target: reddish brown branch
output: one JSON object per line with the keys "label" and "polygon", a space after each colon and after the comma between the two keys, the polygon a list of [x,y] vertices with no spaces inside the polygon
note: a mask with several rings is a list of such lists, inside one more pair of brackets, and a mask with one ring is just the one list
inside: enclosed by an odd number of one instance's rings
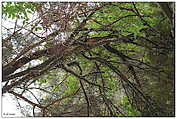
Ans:
{"label": "reddish brown branch", "polygon": [[43,106],[39,104],[37,104],[31,101],[25,97],[20,94],[16,93],[13,91],[9,91],[9,93],[13,94],[15,96],[20,98],[30,104],[34,107],[36,106],[43,110],[46,110],[49,106],[53,105],[58,102],[58,103],[65,99],[75,95],[79,92],[80,88],[78,88],[75,92],[64,96],[64,97],[57,99],[48,104],[49,105]]}
{"label": "reddish brown branch", "polygon": [[44,107],[31,101],[25,97],[20,94],[16,93],[13,91],[9,91],[9,93],[13,94],[13,95],[22,99],[27,102],[33,106],[36,106],[40,108],[44,108]]}
{"label": "reddish brown branch", "polygon": [[79,92],[80,88],[78,88],[75,92],[64,96],[64,97],[57,99],[46,105],[44,108],[45,109],[52,105],[55,105],[53,104],[58,103],[65,99],[75,95]]}

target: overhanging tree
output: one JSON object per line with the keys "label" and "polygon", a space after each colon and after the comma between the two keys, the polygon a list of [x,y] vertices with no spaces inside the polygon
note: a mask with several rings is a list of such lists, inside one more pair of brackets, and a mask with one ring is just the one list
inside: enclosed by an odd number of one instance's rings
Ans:
{"label": "overhanging tree", "polygon": [[[15,21],[12,30],[3,26],[3,37],[2,41],[3,45],[3,65],[2,80],[3,84],[2,93],[8,93],[13,94],[16,98],[21,99],[29,103],[33,108],[33,116],[35,116],[35,107],[37,107],[42,111],[36,116],[174,116],[174,22],[174,3],[127,3],[109,2],[97,3],[91,2],[75,3],[69,2],[65,3],[59,2],[29,3],[19,2],[3,2],[3,19],[7,19],[11,18]],[[27,94],[35,98],[35,100],[27,98]],[[34,15],[35,19],[29,19],[29,15]],[[39,94],[35,95],[33,90],[37,90]],[[40,93],[46,93],[46,96]],[[23,22],[19,22],[21,19]]]}

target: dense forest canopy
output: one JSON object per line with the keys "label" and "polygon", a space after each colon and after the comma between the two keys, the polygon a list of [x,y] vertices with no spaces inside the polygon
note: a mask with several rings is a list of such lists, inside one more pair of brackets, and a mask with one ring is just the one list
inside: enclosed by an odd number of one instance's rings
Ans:
{"label": "dense forest canopy", "polygon": [[[21,110],[24,116],[109,116],[113,117],[126,116],[175,116],[174,87],[174,71],[175,63],[174,59],[175,49],[175,35],[174,15],[175,3],[170,2],[168,3],[163,2],[159,3],[155,2],[2,2],[2,65],[3,69],[2,74],[2,95],[7,94],[12,94],[17,101],[17,105]],[[23,104],[30,106],[27,110]],[[5,22],[9,21],[10,26]]]}

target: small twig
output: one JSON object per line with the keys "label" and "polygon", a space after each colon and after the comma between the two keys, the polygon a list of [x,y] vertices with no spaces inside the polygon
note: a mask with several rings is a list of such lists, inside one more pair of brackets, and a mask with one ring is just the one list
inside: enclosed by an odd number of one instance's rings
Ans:
{"label": "small twig", "polygon": [[33,109],[33,117],[35,117],[35,108],[36,106],[34,104]]}
{"label": "small twig", "polygon": [[[131,15],[122,16],[120,17],[116,20],[111,23],[110,23],[106,25],[103,26],[105,27],[109,27],[114,24],[121,20],[126,18],[129,17],[140,16],[135,14],[129,14]],[[142,17],[147,17],[149,16],[140,15],[142,19]]]}
{"label": "small twig", "polygon": [[36,96],[35,96],[33,92],[27,89],[26,90],[31,93],[38,103],[40,104],[40,102]]}

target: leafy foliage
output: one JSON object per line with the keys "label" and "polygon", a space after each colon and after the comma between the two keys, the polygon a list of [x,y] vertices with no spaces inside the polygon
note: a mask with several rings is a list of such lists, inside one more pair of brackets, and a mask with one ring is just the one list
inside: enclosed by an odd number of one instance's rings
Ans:
{"label": "leafy foliage", "polygon": [[30,14],[34,12],[35,10],[35,3],[25,2],[3,2],[2,4],[3,10],[2,8],[3,12],[2,10],[3,15],[7,16],[9,18],[16,19],[14,18],[29,19],[28,13],[29,14],[30,12]]}

